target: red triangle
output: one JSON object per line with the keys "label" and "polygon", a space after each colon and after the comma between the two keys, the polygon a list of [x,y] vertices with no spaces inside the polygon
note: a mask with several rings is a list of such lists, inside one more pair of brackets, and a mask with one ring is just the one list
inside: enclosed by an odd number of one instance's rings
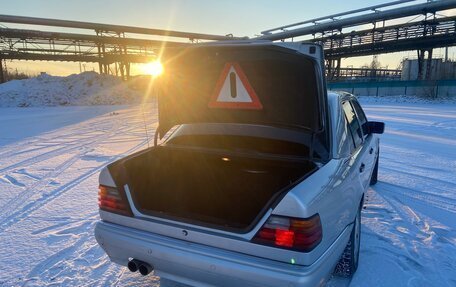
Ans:
{"label": "red triangle", "polygon": [[[250,84],[248,80],[240,66],[237,62],[229,62],[225,64],[225,65],[218,80],[208,106],[210,108],[242,109],[246,109],[259,110],[263,108],[263,107],[256,93]],[[232,86],[230,81],[231,96],[232,98],[233,92],[235,97],[227,101],[220,100],[221,97],[228,97],[222,93],[225,83],[231,75],[228,74],[232,67],[234,70],[234,78],[237,83],[236,76],[238,77],[243,87],[239,87],[240,90],[245,90],[247,94],[243,94],[244,98],[246,96],[250,97],[250,101],[241,100],[236,102],[237,90],[237,86],[235,83],[234,92]],[[223,92],[227,93],[226,92],[226,86]]]}

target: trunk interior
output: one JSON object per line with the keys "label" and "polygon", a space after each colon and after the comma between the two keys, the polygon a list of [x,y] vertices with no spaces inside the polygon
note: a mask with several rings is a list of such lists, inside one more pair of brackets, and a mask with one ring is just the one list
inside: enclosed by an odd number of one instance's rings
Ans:
{"label": "trunk interior", "polygon": [[316,165],[309,161],[294,162],[276,158],[257,158],[241,156],[235,156],[212,151],[187,148],[178,148],[167,146],[158,146],[120,162],[126,171],[127,181],[136,208],[144,214],[172,219],[184,222],[237,232],[248,232],[264,214],[275,199],[293,186],[307,175],[316,169]]}

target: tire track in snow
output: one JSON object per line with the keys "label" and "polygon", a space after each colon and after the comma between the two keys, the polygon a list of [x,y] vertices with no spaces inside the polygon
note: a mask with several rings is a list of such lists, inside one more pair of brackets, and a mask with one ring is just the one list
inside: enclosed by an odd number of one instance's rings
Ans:
{"label": "tire track in snow", "polygon": [[[362,216],[362,224],[360,268],[354,278],[355,286],[390,286],[392,281],[382,282],[383,278],[375,280],[369,280],[377,283],[367,285],[357,278],[362,271],[366,277],[366,266],[370,272],[379,269],[379,274],[386,275],[386,279],[393,274],[386,274],[384,270],[390,270],[397,274],[407,274],[408,277],[419,279],[422,284],[423,282],[429,283],[425,275],[426,271],[426,265],[415,249],[414,237],[415,231],[421,230],[408,221],[409,214],[393,203],[391,198],[384,194],[379,181],[375,187],[368,189],[366,196],[366,200]],[[402,286],[406,283],[402,282],[392,286]]]}
{"label": "tire track in snow", "polygon": [[[96,214],[92,219],[86,220],[92,222],[89,232],[79,235],[79,239],[69,247],[62,250],[56,253],[49,258],[39,263],[25,278],[27,286],[41,286],[45,282],[53,282],[58,278],[70,278],[64,282],[54,282],[60,284],[72,285],[77,282],[80,276],[87,276],[87,272],[95,273],[100,277],[104,279],[102,284],[97,280],[88,280],[87,284],[91,286],[114,286],[118,283],[124,272],[120,267],[110,263],[109,259],[104,252],[95,241],[93,234],[93,230]],[[120,155],[115,156],[109,159],[114,160],[119,159],[135,151],[146,144],[146,140],[142,142]],[[97,173],[107,164],[104,163],[95,169],[93,169],[85,176],[73,184],[69,189],[74,187],[95,173]],[[84,262],[75,269],[75,261],[91,256],[89,254],[97,254],[90,262],[85,262],[92,264],[87,266]],[[63,224],[58,224],[51,228],[46,228],[45,232],[51,232],[56,229],[60,229]],[[34,209],[41,209],[41,204]],[[70,261],[72,266],[66,266]],[[87,246],[87,242],[91,242],[90,246]],[[69,227],[73,230],[76,226]],[[60,193],[54,197],[59,197]],[[68,230],[68,227],[62,230]],[[88,277],[93,279],[93,276]]]}
{"label": "tire track in snow", "polygon": [[418,178],[416,173],[414,173],[399,169],[391,167],[388,167],[382,166],[382,169],[391,171],[395,173],[399,173],[413,178],[414,181],[420,181],[422,182],[433,181],[437,183],[439,187],[445,186],[449,188],[450,189],[454,188],[455,183],[445,180],[428,176],[424,175],[423,175]]}
{"label": "tire track in snow", "polygon": [[[43,195],[34,201],[18,209],[18,207],[29,199],[29,194],[34,191],[31,188],[29,193],[25,194],[21,194],[21,196],[14,198],[16,202],[11,203],[11,207],[6,206],[6,212],[3,212],[1,217],[3,218],[0,222],[0,231],[2,231],[14,224],[19,222],[28,216],[29,214],[45,205],[60,196],[67,191],[70,190],[91,176],[97,173],[105,166],[107,162],[113,161],[121,158],[135,151],[146,144],[146,140],[144,140],[123,154],[111,157],[106,161],[75,179],[55,189],[48,194]],[[65,162],[63,167],[58,171],[61,173],[75,162],[80,159],[80,153]],[[9,210],[10,214],[5,215]]]}
{"label": "tire track in snow", "polygon": [[[430,204],[435,207],[448,211],[452,213],[456,213],[456,200],[448,197],[442,196],[421,191],[408,188],[391,183],[380,183],[381,190],[390,193],[394,197],[407,197],[407,200],[411,200],[417,202],[421,204]],[[398,188],[404,190],[404,192],[398,194],[397,192]]]}
{"label": "tire track in snow", "polygon": [[[82,264],[86,268],[75,269],[73,265],[79,259],[88,260],[83,257],[89,257],[88,254],[96,248],[95,243],[89,239],[94,228],[96,215],[92,216],[79,224],[79,230],[84,226],[87,225],[83,233],[80,232],[77,240],[68,244],[66,248],[60,250],[51,256],[37,264],[24,278],[24,286],[42,286],[51,284],[71,286],[72,285],[78,285],[73,282],[78,280],[88,272],[90,272],[91,266]],[[94,286],[96,278],[92,282],[86,282],[87,286]],[[104,254],[98,251],[98,259],[102,258]],[[64,233],[68,229],[63,229],[59,231]],[[92,265],[97,260],[92,260]],[[78,226],[72,226],[71,229],[73,229]],[[83,252],[79,250],[83,248]],[[103,273],[98,275],[103,275]]]}
{"label": "tire track in snow", "polygon": [[[0,153],[0,157],[11,158],[18,154],[39,151],[40,149],[27,150],[36,143],[45,144],[49,144],[40,148],[45,149],[59,147],[48,152],[42,153],[25,160],[7,166],[0,169],[0,173],[2,173],[17,167],[26,166],[47,160],[54,156],[73,151],[77,149],[81,146],[89,145],[99,141],[100,137],[106,137],[106,131],[112,131],[121,123],[127,122],[133,119],[137,119],[137,116],[133,115],[126,115],[120,118],[115,118],[114,121],[109,121],[110,117],[105,115],[96,120],[90,120],[82,126],[78,124],[63,128],[66,134],[62,136],[59,132],[60,130],[50,133],[51,136],[48,138],[42,135],[33,138],[18,148],[16,143],[7,147],[2,147],[2,152]],[[129,129],[129,131],[133,131],[139,127],[134,126]],[[53,143],[52,141],[58,141],[57,143]],[[131,113],[130,111],[126,111],[127,113]]]}
{"label": "tire track in snow", "polygon": [[[0,216],[3,220],[0,220],[0,227],[6,221],[8,221],[12,213],[17,212],[18,208],[27,201],[29,201],[31,196],[35,195],[39,195],[39,193],[42,189],[47,187],[52,180],[63,172],[77,161],[84,152],[82,152],[73,156],[66,160],[55,168],[55,170],[48,173],[40,180],[33,184],[24,191],[4,204],[1,208]],[[84,149],[87,150],[87,148]]]}
{"label": "tire track in snow", "polygon": [[89,273],[95,273],[97,276],[91,276],[86,281],[85,286],[113,286],[113,284],[99,285],[99,278],[112,278],[114,283],[119,275],[117,271],[117,266],[109,264],[109,260],[103,251],[96,242],[93,236],[93,230],[98,216],[98,212],[94,212],[82,220],[65,221],[36,231],[34,234],[47,233],[46,241],[51,239],[51,235],[76,235],[77,239],[70,237],[69,242],[66,247],[53,254],[51,256],[35,265],[33,269],[24,277],[24,286],[64,285],[69,286],[76,286],[82,278],[86,278]]}
{"label": "tire track in snow", "polygon": [[25,187],[25,185],[17,180],[16,178],[7,174],[3,176],[0,176],[0,181],[20,187]]}
{"label": "tire track in snow", "polygon": [[50,194],[44,195],[30,203],[14,211],[10,214],[4,217],[0,222],[0,230],[1,232],[12,225],[17,223],[28,217],[29,214],[45,205],[51,201],[62,195],[62,194],[76,186],[83,181],[93,175],[100,170],[101,170],[104,164],[95,169],[85,173],[77,179],[70,182],[52,191]]}
{"label": "tire track in snow", "polygon": [[[31,184],[26,186],[24,192],[20,193],[0,209],[0,233],[7,235],[14,225],[27,219],[49,222],[53,220],[46,217],[40,219],[30,214],[40,214],[40,209],[47,212],[54,209],[53,203],[67,193],[71,196],[80,184],[94,177],[109,162],[123,157],[144,147],[147,143],[143,133],[144,126],[143,119],[135,110],[127,110],[122,116],[116,117],[117,128],[105,122],[107,118],[102,118],[86,127],[81,126],[84,122],[69,130],[65,128],[58,130],[50,136],[40,136],[32,145],[30,140],[22,143],[23,149],[8,146],[9,150],[1,149],[6,158],[0,159],[3,172],[27,176],[25,173],[32,175]],[[46,259],[28,266],[24,269],[28,275],[23,279],[16,277],[2,276],[0,285],[27,286],[61,285],[70,286],[116,286],[131,274],[126,274],[124,269],[112,263],[96,242],[93,233],[94,222],[98,216],[98,210],[94,208],[90,216],[76,222],[72,218],[59,216],[61,222],[41,229],[31,229],[29,234],[59,248]],[[49,185],[55,177],[61,182],[61,178],[69,178],[61,186]],[[158,285],[158,278],[155,284],[151,282],[152,277],[143,278],[150,285]],[[152,115],[153,123],[149,121],[147,125],[151,128],[156,125],[156,119]],[[95,150],[103,155],[102,157],[90,155]],[[149,140],[153,138],[153,132],[149,132]],[[15,157],[11,153],[12,149],[17,151]],[[46,171],[37,176],[37,170]],[[91,162],[88,164],[83,162],[79,163],[79,160]],[[135,279],[132,284],[140,280]],[[120,149],[115,145],[119,143]],[[126,152],[122,146],[127,147]],[[96,202],[96,196],[92,199]],[[19,228],[23,225],[15,225]]]}
{"label": "tire track in snow", "polygon": [[82,146],[92,145],[100,141],[100,135],[98,134],[86,140],[77,142],[76,140],[73,144],[65,144],[61,147],[52,150],[32,157],[10,165],[0,169],[0,173],[3,173],[18,167],[29,166],[40,162],[45,161],[59,155],[71,152],[78,149]]}
{"label": "tire track in snow", "polygon": [[[398,265],[402,268],[404,272],[412,272],[416,274],[413,280],[423,281],[430,283],[427,274],[433,274],[433,278],[438,277],[439,282],[446,282],[448,272],[456,267],[456,264],[451,254],[451,247],[448,254],[443,250],[434,250],[434,246],[442,246],[442,242],[436,240],[436,235],[430,222],[416,211],[413,205],[408,202],[410,193],[416,192],[415,190],[399,187],[391,189],[387,188],[379,182],[376,193],[391,207],[393,211],[399,218],[395,218],[394,224],[387,220],[381,223],[387,226],[389,233],[395,237],[382,237],[382,235],[375,233],[369,234],[383,240],[390,238],[391,241],[388,248],[380,247],[377,246],[376,251],[370,250],[370,252],[379,252],[379,248],[382,249],[381,254],[391,254]],[[441,270],[435,266],[442,266],[442,262],[449,266],[448,270]],[[429,204],[428,199],[418,200],[421,204]],[[443,246],[451,246],[450,242],[445,242]]]}
{"label": "tire track in snow", "polygon": [[[147,140],[143,140],[137,145],[130,149],[125,153],[111,157],[93,170],[82,175],[79,179],[70,182],[45,194],[39,193],[46,188],[53,179],[61,174],[90,151],[94,150],[99,144],[103,144],[106,140],[121,135],[126,134],[138,128],[134,125],[129,125],[121,127],[121,124],[126,122],[126,118],[116,118],[113,124],[109,124],[108,133],[101,136],[97,135],[95,140],[81,142],[76,146],[65,149],[66,148],[58,149],[55,153],[49,152],[53,155],[60,155],[71,150],[79,149],[76,154],[63,162],[52,171],[43,176],[42,179],[35,183],[24,191],[4,204],[0,209],[0,231],[23,219],[26,215],[40,207],[46,202],[52,200],[83,180],[80,179],[86,179],[103,168],[107,162],[111,161],[130,153],[147,144]],[[29,165],[52,158],[48,153],[41,157],[35,158],[21,162],[0,170],[0,172],[10,168],[14,168],[18,166],[24,166],[25,161]],[[33,202],[27,203],[33,195],[41,196]]]}

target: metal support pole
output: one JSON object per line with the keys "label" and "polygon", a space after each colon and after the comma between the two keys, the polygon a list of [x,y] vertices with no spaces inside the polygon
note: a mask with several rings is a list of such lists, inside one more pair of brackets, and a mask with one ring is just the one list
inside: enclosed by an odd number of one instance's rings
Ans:
{"label": "metal support pole", "polygon": [[[101,54],[104,59],[106,56],[105,52],[106,52],[105,46],[104,43],[101,47]],[[104,62],[103,65],[102,73],[107,74],[108,74],[108,68],[106,64]]]}
{"label": "metal support pole", "polygon": [[101,62],[101,61],[98,62],[99,68],[99,73],[102,74],[103,74],[103,66]]}
{"label": "metal support pole", "polygon": [[432,56],[433,50],[431,49],[427,50],[428,54],[426,65],[426,72],[425,77],[427,80],[431,79],[432,67]]}
{"label": "metal support pole", "polygon": [[331,60],[327,59],[325,61],[326,77],[329,81],[330,80],[330,76],[331,64]]}
{"label": "metal support pole", "polygon": [[418,58],[418,73],[417,78],[418,80],[422,80],[423,78],[423,71],[424,53],[426,51],[422,50],[417,50]]}
{"label": "metal support pole", "polygon": [[341,59],[342,58],[338,58],[336,59],[337,63],[335,74],[337,79],[340,77],[341,60]]}
{"label": "metal support pole", "polygon": [[130,78],[130,62],[127,62],[126,65],[126,79],[129,80]]}
{"label": "metal support pole", "polygon": [[327,72],[329,80],[332,80],[333,78],[333,71],[334,61],[333,59],[329,59],[328,62],[328,72]]}
{"label": "metal support pole", "polygon": [[[79,42],[78,44],[78,53],[77,54],[81,55],[81,47]],[[79,65],[80,73],[82,73],[82,64],[79,60]]]}
{"label": "metal support pole", "polygon": [[4,73],[3,68],[3,60],[4,59],[0,58],[0,83],[4,83],[5,81]]}
{"label": "metal support pole", "polygon": [[102,74],[103,72],[103,66],[101,61],[102,59],[101,49],[100,44],[97,44],[97,49],[99,61],[98,60],[99,69],[99,73]]}
{"label": "metal support pole", "polygon": [[[121,63],[120,61],[119,66],[121,77],[122,80],[125,80],[125,65],[122,61]],[[116,72],[116,76],[118,76],[117,74]]]}

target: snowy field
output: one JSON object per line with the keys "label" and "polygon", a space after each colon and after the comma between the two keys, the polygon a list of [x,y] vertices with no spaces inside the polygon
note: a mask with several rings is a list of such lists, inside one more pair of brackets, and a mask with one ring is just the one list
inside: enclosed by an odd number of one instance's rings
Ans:
{"label": "snowy field", "polygon": [[[143,112],[147,120],[148,136],[152,138],[158,116],[150,104],[145,109],[135,106],[52,107],[42,108],[0,108],[0,286],[158,286],[173,285],[153,276],[143,277],[111,263],[94,239],[93,230],[98,217],[97,198],[97,180],[100,169],[108,163],[147,146],[144,128]],[[364,105],[369,119],[387,122],[387,129],[382,138],[379,183],[368,190],[362,222],[362,243],[359,268],[353,280],[334,278],[329,286],[456,286],[456,104],[379,103],[370,102]]]}

